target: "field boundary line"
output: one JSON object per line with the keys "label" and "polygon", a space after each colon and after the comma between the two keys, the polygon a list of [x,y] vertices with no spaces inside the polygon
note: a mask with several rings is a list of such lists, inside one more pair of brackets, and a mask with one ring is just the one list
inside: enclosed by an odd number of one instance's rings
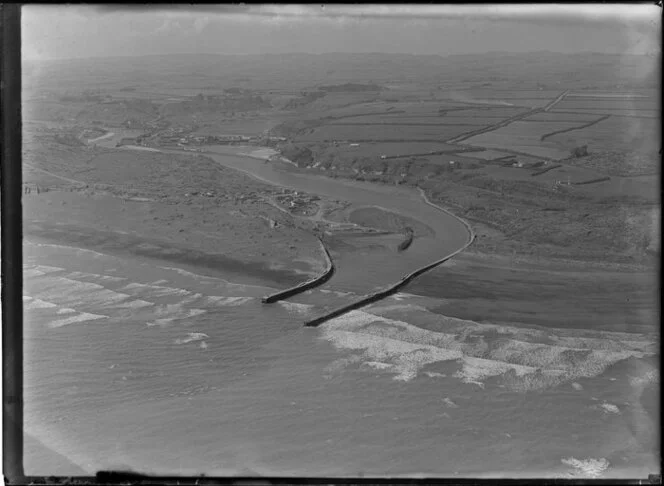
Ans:
{"label": "field boundary line", "polygon": [[546,105],[543,109],[544,112],[548,112],[551,109],[557,104],[561,102],[570,92],[569,88],[568,90],[566,90],[562,93],[555,99],[551,102]]}
{"label": "field boundary line", "polygon": [[547,138],[555,135],[572,131],[576,130],[580,130],[589,127],[607,119],[612,115],[606,115],[597,119],[578,126],[559,130],[545,134],[540,137],[540,141],[544,141]]}

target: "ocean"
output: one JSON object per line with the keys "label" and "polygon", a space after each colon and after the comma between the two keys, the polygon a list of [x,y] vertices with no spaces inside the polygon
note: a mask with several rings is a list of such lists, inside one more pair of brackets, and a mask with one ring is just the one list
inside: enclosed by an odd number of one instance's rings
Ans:
{"label": "ocean", "polygon": [[[129,470],[152,474],[274,476],[612,477],[645,477],[659,468],[659,423],[650,403],[659,386],[657,335],[650,333],[548,326],[456,318],[442,313],[444,298],[402,293],[330,321],[317,328],[303,328],[303,322],[330,307],[357,299],[348,274],[337,287],[314,290],[285,302],[266,305],[259,298],[279,289],[218,271],[213,274],[143,256],[115,256],[26,237],[24,249],[24,318],[26,475],[92,474],[99,470]],[[54,459],[45,458],[44,448],[54,452]]]}

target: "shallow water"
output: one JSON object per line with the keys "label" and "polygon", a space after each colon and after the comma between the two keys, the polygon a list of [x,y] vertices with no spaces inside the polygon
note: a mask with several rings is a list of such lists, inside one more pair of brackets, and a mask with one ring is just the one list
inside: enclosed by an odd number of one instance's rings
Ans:
{"label": "shallow water", "polygon": [[402,293],[365,309],[348,314],[314,329],[301,327],[304,320],[320,313],[324,307],[356,299],[356,295],[333,288],[311,291],[288,302],[263,306],[259,298],[275,288],[234,284],[220,278],[204,277],[153,259],[114,256],[34,241],[25,244],[25,432],[68,460],[48,463],[31,444],[25,447],[26,474],[69,474],[78,470],[125,469],[164,474],[302,475],[393,475],[422,474],[444,476],[640,476],[657,471],[657,417],[653,416],[652,391],[660,387],[654,334],[571,330],[519,324],[509,325],[451,318],[432,311],[445,301]]}

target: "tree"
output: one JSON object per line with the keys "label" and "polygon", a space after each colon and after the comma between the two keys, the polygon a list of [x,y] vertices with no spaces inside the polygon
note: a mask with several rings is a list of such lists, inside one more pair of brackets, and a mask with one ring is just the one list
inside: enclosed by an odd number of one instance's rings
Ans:
{"label": "tree", "polygon": [[588,155],[587,145],[582,145],[584,146],[575,147],[571,152],[573,158],[578,158],[583,157]]}

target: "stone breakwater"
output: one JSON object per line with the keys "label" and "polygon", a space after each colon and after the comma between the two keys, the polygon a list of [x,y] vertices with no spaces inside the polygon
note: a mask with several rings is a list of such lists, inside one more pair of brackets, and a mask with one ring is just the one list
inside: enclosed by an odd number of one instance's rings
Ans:
{"label": "stone breakwater", "polygon": [[468,223],[462,219],[455,216],[447,210],[431,202],[420,187],[420,192],[426,204],[430,205],[459,219],[467,229],[469,237],[467,242],[463,246],[452,253],[442,258],[422,267],[408,274],[396,283],[391,285],[384,289],[364,297],[354,302],[336,309],[324,315],[304,323],[305,327],[316,327],[329,320],[351,311],[365,306],[378,301],[384,298],[394,294],[418,276],[432,269],[448,260],[467,248],[475,239],[475,235],[472,229]]}
{"label": "stone breakwater", "polygon": [[289,298],[295,295],[306,291],[323,284],[332,276],[335,270],[335,267],[328,250],[322,240],[319,239],[321,246],[327,262],[327,268],[322,274],[298,285],[265,297],[262,300],[263,303],[272,303]]}

